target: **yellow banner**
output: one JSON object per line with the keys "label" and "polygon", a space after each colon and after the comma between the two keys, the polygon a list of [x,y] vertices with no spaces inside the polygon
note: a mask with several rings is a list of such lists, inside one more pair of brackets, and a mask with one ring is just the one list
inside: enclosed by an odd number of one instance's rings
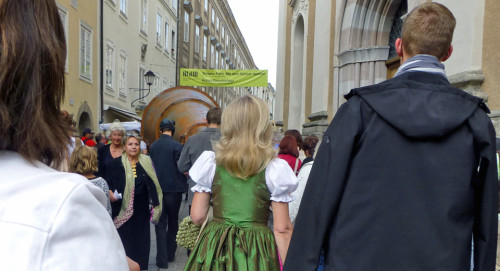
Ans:
{"label": "yellow banner", "polygon": [[180,73],[180,86],[199,86],[222,87],[266,87],[268,84],[268,70],[219,70],[197,69],[187,69],[181,68]]}

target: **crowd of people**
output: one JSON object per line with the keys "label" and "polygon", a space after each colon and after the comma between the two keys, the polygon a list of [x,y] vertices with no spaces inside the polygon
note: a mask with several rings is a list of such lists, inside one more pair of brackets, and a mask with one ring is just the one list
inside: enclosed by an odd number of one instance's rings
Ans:
{"label": "crowd of people", "polygon": [[[498,225],[498,176],[494,129],[487,115],[488,109],[482,100],[450,86],[442,63],[450,57],[453,50],[451,43],[456,22],[451,12],[442,4],[426,2],[409,13],[404,21],[402,35],[394,45],[403,62],[394,79],[375,85],[351,90],[324,135],[303,137],[298,130],[287,130],[275,150],[272,140],[274,131],[267,103],[251,94],[234,100],[223,111],[214,107],[206,113],[207,129],[187,139],[184,146],[174,140],[176,121],[165,117],[159,124],[161,135],[147,150],[137,131],[126,131],[119,121],[113,123],[105,135],[94,135],[91,129],[83,129],[81,138],[74,138],[75,124],[68,112],[61,110],[65,83],[64,75],[66,51],[64,32],[55,0],[0,0],[0,173],[0,265],[3,270],[148,270],[150,249],[150,223],[155,224],[157,248],[156,265],[159,270],[166,270],[175,257],[180,205],[183,193],[190,191],[189,211],[192,222],[197,225],[206,224],[189,256],[185,270],[325,270],[348,271],[426,270],[495,271]],[[207,221],[211,209],[214,218]]]}

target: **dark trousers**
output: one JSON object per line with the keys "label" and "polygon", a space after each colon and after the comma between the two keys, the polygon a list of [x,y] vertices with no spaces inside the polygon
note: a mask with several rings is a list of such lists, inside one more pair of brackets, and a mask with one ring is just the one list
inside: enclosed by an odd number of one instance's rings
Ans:
{"label": "dark trousers", "polygon": [[157,246],[156,265],[161,268],[167,268],[169,262],[174,260],[177,246],[176,241],[176,236],[178,229],[179,212],[182,198],[182,192],[163,192],[163,200],[162,213],[158,223],[155,227]]}

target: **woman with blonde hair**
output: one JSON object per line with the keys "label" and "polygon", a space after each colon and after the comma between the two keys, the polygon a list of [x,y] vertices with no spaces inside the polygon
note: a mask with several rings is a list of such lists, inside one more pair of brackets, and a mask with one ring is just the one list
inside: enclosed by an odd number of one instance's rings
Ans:
{"label": "woman with blonde hair", "polygon": [[[249,95],[240,98],[229,104],[222,114],[220,142],[215,145],[215,152],[206,151],[198,158],[189,172],[191,179],[197,183],[191,190],[195,193],[191,210],[191,218],[195,224],[201,225],[205,220],[209,209],[211,197],[213,201],[213,220],[207,225],[189,259],[184,270],[280,270],[279,256],[284,262],[292,232],[292,225],[288,216],[288,204],[292,199],[289,194],[297,188],[297,180],[293,172],[285,161],[275,158],[275,153],[272,147],[272,128],[267,104],[257,97]],[[267,224],[270,211],[272,205],[274,222],[274,236]]]}
{"label": "woman with blonde hair", "polygon": [[72,153],[70,158],[69,169],[71,172],[79,174],[85,177],[92,183],[103,191],[107,198],[107,202],[106,209],[111,217],[111,207],[109,195],[109,188],[106,182],[102,177],[98,177],[93,174],[97,171],[97,154],[95,148],[83,145],[84,146],[77,146]]}
{"label": "woman with blonde hair", "polygon": [[142,270],[148,270],[148,265],[151,239],[150,234],[150,221],[157,223],[161,214],[162,208],[162,191],[150,158],[140,152],[140,138],[136,135],[131,135],[124,139],[124,146],[125,152],[119,157],[111,161],[108,165],[108,169],[104,177],[108,184],[110,190],[118,192],[114,194],[115,200],[111,199],[113,221],[117,229],[125,249],[126,255],[139,264]]}
{"label": "woman with blonde hair", "polygon": [[[98,176],[105,176],[108,165],[112,160],[121,156],[124,150],[123,139],[126,134],[126,130],[119,120],[115,120],[110,126],[108,131],[106,135],[111,139],[111,144],[108,144],[98,150]],[[113,194],[110,194],[113,202],[114,199]]]}

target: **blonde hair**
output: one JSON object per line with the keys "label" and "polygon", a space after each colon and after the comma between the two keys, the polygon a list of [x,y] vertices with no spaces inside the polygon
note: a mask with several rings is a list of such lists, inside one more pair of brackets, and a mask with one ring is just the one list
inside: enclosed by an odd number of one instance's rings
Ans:
{"label": "blonde hair", "polygon": [[237,99],[229,104],[223,111],[221,121],[221,136],[220,140],[214,147],[216,154],[216,164],[222,166],[232,175],[244,179],[253,175],[265,169],[269,162],[274,158],[275,154],[272,144],[272,126],[270,120],[270,113],[267,104],[260,99],[252,95],[248,95]]}
{"label": "blonde hair", "polygon": [[69,167],[71,172],[81,174],[87,174],[97,172],[98,168],[97,161],[97,153],[95,148],[87,146],[77,146],[71,155]]}
{"label": "blonde hair", "polygon": [[402,27],[402,35],[403,47],[408,54],[412,56],[419,54],[427,54],[435,56],[440,59],[446,55],[449,48],[450,48],[456,23],[455,18],[449,9],[443,5],[438,3],[429,2],[420,5],[411,11],[405,20]]}

